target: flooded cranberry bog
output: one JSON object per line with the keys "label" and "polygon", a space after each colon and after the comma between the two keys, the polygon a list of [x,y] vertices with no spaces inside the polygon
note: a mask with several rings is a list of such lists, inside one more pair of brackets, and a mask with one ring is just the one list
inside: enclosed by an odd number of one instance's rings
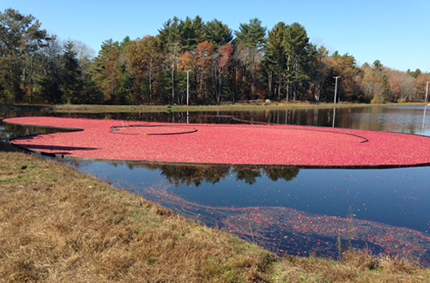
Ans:
{"label": "flooded cranberry bog", "polygon": [[[211,227],[217,227],[280,254],[308,255],[312,253],[329,258],[337,258],[344,248],[367,248],[374,254],[400,255],[420,261],[423,265],[430,266],[430,208],[430,187],[428,178],[430,167],[426,166],[379,168],[304,168],[300,166],[246,165],[219,164],[215,165],[174,164],[167,162],[111,162],[96,160],[55,158],[60,162],[73,166],[78,170],[97,176],[119,188],[124,188],[171,208],[177,212]],[[94,114],[12,113],[7,117],[24,116],[56,116],[76,118],[109,119],[142,123],[148,122],[192,124],[233,124],[246,127],[266,124],[323,127],[328,130],[353,129],[412,134],[419,136],[430,136],[425,107],[366,107],[360,108],[287,110],[226,113],[187,113],[117,114]],[[29,135],[56,133],[59,129],[1,123],[0,130],[3,140]],[[406,142],[402,144],[391,144],[384,149],[390,155],[395,156],[414,144]],[[137,129],[118,127],[115,131],[134,134]],[[334,140],[331,145],[341,150],[345,145]],[[180,128],[171,127],[166,130],[176,133]]]}

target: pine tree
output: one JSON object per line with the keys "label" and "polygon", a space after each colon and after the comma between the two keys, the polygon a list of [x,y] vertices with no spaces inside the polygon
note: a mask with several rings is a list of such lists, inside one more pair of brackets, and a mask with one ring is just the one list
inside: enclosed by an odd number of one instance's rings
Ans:
{"label": "pine tree", "polygon": [[62,93],[61,89],[62,81],[62,75],[64,66],[63,61],[63,48],[61,44],[56,40],[51,40],[41,51],[39,55],[39,66],[40,70],[36,78],[36,82],[39,87],[38,91],[38,95],[42,102],[56,103],[61,103]]}
{"label": "pine tree", "polygon": [[231,42],[233,38],[232,34],[232,30],[226,25],[222,24],[222,22],[217,20],[217,19],[212,20],[214,21],[207,22],[204,28],[205,36],[206,40],[213,43],[216,48],[217,48]]}
{"label": "pine tree", "polygon": [[[274,26],[272,30],[268,32],[268,41],[265,47],[266,52],[265,55],[265,60],[269,66],[270,70],[268,74],[272,77],[276,77],[275,84],[275,91],[277,99],[281,99],[281,93],[284,86],[285,80],[284,78],[287,58],[286,57],[285,47],[283,43],[284,41],[285,30],[286,26],[283,22],[280,22]],[[270,84],[268,88],[271,88]]]}
{"label": "pine tree", "polygon": [[[294,24],[286,26],[284,36],[283,43],[287,57],[287,66],[286,77],[293,86],[293,98],[295,101],[298,91],[298,86],[300,81],[304,80],[309,78],[305,72],[306,66],[309,63],[310,57],[308,53],[309,43],[309,39],[307,35],[306,31],[304,27],[297,23],[292,23]],[[288,98],[289,92],[287,88],[287,100]]]}
{"label": "pine tree", "polygon": [[0,64],[1,68],[0,73],[0,102],[21,102],[28,88],[31,101],[31,97],[33,78],[33,63],[34,55],[39,49],[47,44],[51,39],[47,34],[46,30],[40,28],[41,24],[31,15],[24,16],[17,11],[12,9],[6,9],[2,14],[0,11]]}
{"label": "pine tree", "polygon": [[265,38],[267,28],[261,26],[261,21],[255,18],[250,20],[249,24],[243,23],[240,24],[239,31],[235,31],[236,39],[236,44],[242,45],[246,48],[247,56],[251,66],[251,99],[254,99],[255,95],[255,81],[257,57],[260,55],[266,41],[266,36]]}
{"label": "pine tree", "polygon": [[114,42],[110,39],[103,42],[103,43],[97,57],[94,60],[91,69],[90,73],[93,79],[101,90],[103,94],[105,102],[109,102],[114,104],[118,104],[118,99],[117,95],[120,84],[121,73],[120,66],[120,55],[121,51],[118,42]]}
{"label": "pine tree", "polygon": [[200,16],[196,16],[195,20],[191,20],[188,16],[185,21],[181,21],[179,25],[181,39],[182,51],[189,51],[195,49],[199,43],[205,40],[204,28],[204,24]]}
{"label": "pine tree", "polygon": [[172,18],[174,19],[170,19],[163,24],[163,28],[158,30],[159,33],[158,38],[162,43],[167,44],[173,42],[180,42],[181,40],[180,24],[180,20],[176,17]]}
{"label": "pine tree", "polygon": [[64,47],[65,51],[64,56],[64,68],[62,78],[62,85],[61,89],[62,93],[62,102],[67,104],[72,103],[82,103],[83,97],[82,98],[83,90],[83,82],[81,79],[81,73],[76,53],[73,49],[73,44],[71,41],[67,41]]}

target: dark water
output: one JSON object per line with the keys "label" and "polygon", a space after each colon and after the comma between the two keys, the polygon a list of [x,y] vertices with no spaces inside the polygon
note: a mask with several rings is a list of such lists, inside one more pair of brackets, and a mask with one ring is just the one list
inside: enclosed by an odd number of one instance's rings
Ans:
{"label": "dark water", "polygon": [[[430,264],[430,190],[429,179],[430,167],[397,168],[389,169],[306,169],[286,167],[200,166],[179,166],[142,163],[112,163],[77,160],[59,160],[111,183],[117,188],[125,188],[142,195],[206,225],[223,229],[280,254],[286,253],[306,255],[313,252],[318,255],[335,258],[339,255],[338,240],[342,242],[343,247],[368,247],[372,252],[393,255],[399,254],[416,259],[426,266]],[[200,113],[181,113],[169,114],[163,113],[141,114],[70,114],[64,116],[152,121],[207,123],[271,123],[364,129],[397,132],[430,136],[430,122],[424,107],[368,107],[336,109],[335,115],[333,109]],[[22,127],[2,123],[0,127],[0,136],[3,140],[16,136],[47,132],[51,130],[35,127]],[[4,116],[31,115],[53,115],[49,113],[11,113]]]}

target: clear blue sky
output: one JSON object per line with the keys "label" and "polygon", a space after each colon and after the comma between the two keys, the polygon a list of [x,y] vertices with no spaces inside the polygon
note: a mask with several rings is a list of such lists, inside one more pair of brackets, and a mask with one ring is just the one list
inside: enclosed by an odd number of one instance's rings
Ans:
{"label": "clear blue sky", "polygon": [[282,20],[287,24],[297,22],[304,26],[312,42],[325,45],[331,52],[337,50],[342,54],[348,53],[356,58],[358,64],[371,63],[377,59],[385,66],[402,71],[420,69],[424,72],[430,72],[430,0],[363,0],[359,1],[341,0],[301,0],[289,0],[263,1],[259,0],[237,1],[202,1],[186,0],[182,1],[126,0],[117,1],[95,0],[0,0],[0,9],[13,8],[23,14],[32,14],[42,23],[41,27],[63,39],[81,40],[98,52],[103,41],[111,38],[115,41],[121,41],[127,34],[132,39],[148,35],[156,35],[164,22],[175,16],[181,19],[198,15],[206,22],[215,18],[226,24],[233,30],[237,30],[240,23],[244,23],[256,17],[269,29]]}

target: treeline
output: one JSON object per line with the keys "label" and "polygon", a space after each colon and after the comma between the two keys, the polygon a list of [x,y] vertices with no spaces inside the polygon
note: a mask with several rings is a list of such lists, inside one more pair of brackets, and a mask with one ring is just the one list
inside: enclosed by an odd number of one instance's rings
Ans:
{"label": "treeline", "polygon": [[163,24],[158,35],[134,39],[127,37],[120,42],[109,40],[103,42],[97,56],[84,43],[76,41],[60,42],[55,35],[49,35],[32,15],[21,15],[17,10],[7,9],[0,16],[0,103],[109,104],[187,104],[187,97],[190,104],[214,104],[264,99],[277,100],[325,101],[332,102],[334,98],[335,82],[334,77],[338,77],[338,98],[342,101],[374,102],[423,100],[430,75],[419,70],[403,72],[384,67],[379,60],[358,67],[354,56],[347,54],[341,55],[337,51],[332,54],[324,47],[311,43],[304,27],[297,23],[288,25],[280,22],[268,31],[258,19],[252,19],[247,23],[243,23],[234,31],[217,19],[205,23],[202,18],[170,19]]}

